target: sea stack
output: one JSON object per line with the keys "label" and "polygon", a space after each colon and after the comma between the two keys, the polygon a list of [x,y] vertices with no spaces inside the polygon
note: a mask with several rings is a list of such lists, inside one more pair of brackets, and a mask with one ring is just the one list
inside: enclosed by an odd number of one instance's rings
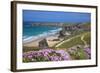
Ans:
{"label": "sea stack", "polygon": [[39,48],[43,49],[47,49],[49,47],[46,39],[44,39],[40,41],[39,44]]}

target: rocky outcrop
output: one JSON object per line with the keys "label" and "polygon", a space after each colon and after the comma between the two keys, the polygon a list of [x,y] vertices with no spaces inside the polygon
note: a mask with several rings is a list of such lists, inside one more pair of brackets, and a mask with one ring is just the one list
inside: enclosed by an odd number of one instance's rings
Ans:
{"label": "rocky outcrop", "polygon": [[62,38],[66,36],[65,33],[65,32],[66,31],[63,30],[59,31],[59,36],[57,37]]}
{"label": "rocky outcrop", "polygon": [[43,49],[47,49],[49,47],[46,39],[44,39],[40,41],[39,44],[39,48]]}
{"label": "rocky outcrop", "polygon": [[70,31],[81,30],[89,31],[90,29],[90,25],[88,24],[73,24],[75,25],[70,25],[64,26],[64,28],[66,31]]}
{"label": "rocky outcrop", "polygon": [[63,23],[61,23],[57,22],[59,23],[55,22],[39,22],[41,23],[37,22],[35,24],[35,22],[30,25],[35,26],[52,26],[57,27],[61,27],[65,24]]}

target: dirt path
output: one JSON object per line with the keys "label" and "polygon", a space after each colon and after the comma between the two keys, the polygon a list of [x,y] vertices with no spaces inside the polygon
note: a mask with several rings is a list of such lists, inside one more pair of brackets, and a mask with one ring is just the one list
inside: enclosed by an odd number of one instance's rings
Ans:
{"label": "dirt path", "polygon": [[76,36],[71,38],[63,41],[55,46],[56,47],[57,47],[63,44],[64,43],[69,41],[77,37],[81,36],[82,35],[78,35]]}
{"label": "dirt path", "polygon": [[82,35],[78,35],[76,36],[63,41],[55,46],[56,47],[57,47],[63,44],[64,43],[69,41],[73,39],[81,36],[81,41],[85,44],[83,45],[87,45],[87,43],[84,39],[84,38],[86,34],[86,33]]}
{"label": "dirt path", "polygon": [[81,38],[81,39],[84,43],[84,45],[87,45],[87,43],[84,39],[84,38],[86,34],[84,34]]}

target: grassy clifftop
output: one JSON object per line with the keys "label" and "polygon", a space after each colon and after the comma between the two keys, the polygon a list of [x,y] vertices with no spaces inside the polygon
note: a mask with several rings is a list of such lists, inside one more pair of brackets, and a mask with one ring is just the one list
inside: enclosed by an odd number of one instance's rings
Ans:
{"label": "grassy clifftop", "polygon": [[79,35],[73,36],[72,38],[66,39],[62,42],[56,45],[58,49],[59,48],[68,48],[72,47],[76,45],[84,45],[84,43],[82,39],[82,35],[83,36],[85,37],[83,38],[86,43],[89,44],[90,44],[90,32],[85,32],[87,33],[83,33]]}

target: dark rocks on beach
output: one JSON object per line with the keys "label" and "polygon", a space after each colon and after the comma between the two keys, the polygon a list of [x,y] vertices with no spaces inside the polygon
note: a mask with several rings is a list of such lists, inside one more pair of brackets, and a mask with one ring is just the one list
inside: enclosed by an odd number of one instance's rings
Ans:
{"label": "dark rocks on beach", "polygon": [[46,39],[44,39],[39,42],[39,47],[42,49],[47,49],[49,47]]}
{"label": "dark rocks on beach", "polygon": [[53,41],[59,41],[61,39],[53,39]]}
{"label": "dark rocks on beach", "polygon": [[65,33],[65,32],[66,31],[63,30],[59,31],[59,36],[57,37],[62,38],[66,36]]}

